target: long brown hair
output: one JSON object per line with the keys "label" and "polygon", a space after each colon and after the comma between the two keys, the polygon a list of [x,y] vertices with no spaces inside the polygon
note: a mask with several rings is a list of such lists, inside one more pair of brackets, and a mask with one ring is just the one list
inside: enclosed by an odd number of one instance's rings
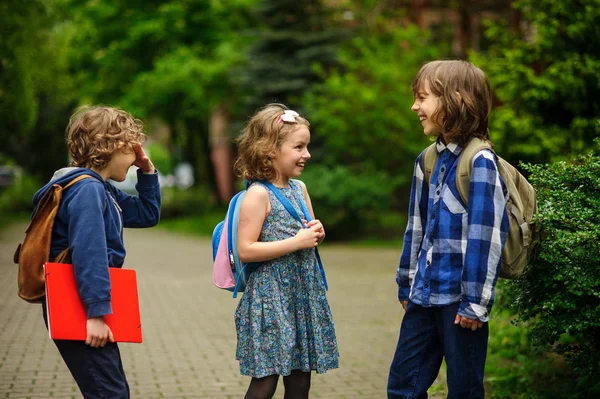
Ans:
{"label": "long brown hair", "polygon": [[415,97],[425,82],[428,82],[431,94],[439,97],[440,101],[439,107],[430,118],[442,128],[444,138],[448,142],[455,142],[463,147],[473,136],[489,141],[489,133],[488,128],[492,102],[490,83],[484,72],[467,61],[459,60],[441,60],[427,63],[422,66],[413,82],[412,90]]}
{"label": "long brown hair", "polygon": [[288,108],[284,104],[271,103],[258,110],[249,121],[236,141],[238,145],[238,158],[234,165],[235,173],[246,181],[263,180],[272,181],[276,179],[278,173],[272,162],[272,155],[280,147],[286,136],[300,125],[310,126],[309,122],[301,116],[293,116],[294,122],[284,121],[281,117]]}

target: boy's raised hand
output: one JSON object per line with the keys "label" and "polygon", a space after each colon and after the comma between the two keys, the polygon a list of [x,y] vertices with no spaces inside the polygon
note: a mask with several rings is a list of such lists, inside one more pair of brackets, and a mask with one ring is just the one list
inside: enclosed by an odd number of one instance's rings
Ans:
{"label": "boy's raised hand", "polygon": [[133,165],[140,168],[144,174],[155,174],[155,168],[152,162],[149,158],[145,153],[143,149],[141,144],[135,144],[134,149],[136,155],[136,159]]}

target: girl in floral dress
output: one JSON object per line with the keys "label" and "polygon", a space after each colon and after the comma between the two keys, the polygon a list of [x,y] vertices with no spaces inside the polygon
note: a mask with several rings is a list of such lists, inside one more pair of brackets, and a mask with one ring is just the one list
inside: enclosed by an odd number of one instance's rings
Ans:
{"label": "girl in floral dress", "polygon": [[[318,265],[315,249],[325,238],[324,227],[314,214],[306,187],[301,181],[293,179],[301,175],[310,156],[308,149],[310,138],[309,123],[297,113],[280,104],[268,104],[253,116],[239,138],[239,158],[236,162],[236,170],[241,177],[251,183],[241,206],[238,235],[238,251],[241,262],[254,264],[243,295],[235,313],[235,321],[238,341],[236,355],[240,363],[241,374],[252,377],[245,399],[273,398],[280,375],[284,377],[285,399],[308,398],[312,370],[321,373],[338,367],[338,350],[333,321],[326,295],[325,282]],[[312,219],[304,226],[291,215],[273,193],[260,182],[270,181],[289,200],[299,215],[303,215],[300,201],[304,201]]]}

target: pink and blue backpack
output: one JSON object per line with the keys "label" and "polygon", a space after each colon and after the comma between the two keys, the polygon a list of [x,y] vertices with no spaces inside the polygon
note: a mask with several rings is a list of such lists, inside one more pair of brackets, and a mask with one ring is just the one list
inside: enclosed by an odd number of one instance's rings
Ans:
{"label": "pink and blue backpack", "polygon": [[[213,280],[216,286],[233,292],[233,297],[236,298],[238,292],[244,292],[250,273],[261,263],[242,263],[239,258],[237,246],[237,239],[239,216],[242,201],[246,194],[246,189],[236,194],[231,200],[224,220],[216,225],[212,236],[213,258]],[[259,182],[270,190],[293,217],[304,225],[303,221],[290,202],[277,187],[268,182]],[[307,222],[312,219],[303,198],[298,197],[304,218]],[[315,253],[326,290],[328,286],[319,253],[315,247]],[[296,184],[290,181],[290,185]],[[250,186],[247,181],[246,187]]]}

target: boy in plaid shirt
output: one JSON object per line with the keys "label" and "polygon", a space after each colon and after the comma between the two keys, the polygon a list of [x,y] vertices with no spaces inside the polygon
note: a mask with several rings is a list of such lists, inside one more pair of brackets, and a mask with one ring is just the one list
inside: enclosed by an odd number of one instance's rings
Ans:
{"label": "boy in plaid shirt", "polygon": [[509,222],[506,207],[508,192],[498,170],[494,154],[486,149],[474,155],[469,188],[468,207],[463,203],[456,185],[456,171],[459,155],[473,136],[488,141],[488,120],[491,108],[491,92],[488,79],[480,69],[465,61],[434,61],[423,65],[413,83],[414,103],[411,109],[418,114],[426,135],[436,137],[437,163],[431,174],[430,184],[424,181],[423,152],[416,158],[410,197],[409,218],[396,279],[399,287],[398,297],[405,311],[397,347],[391,366],[388,384],[388,398],[426,398],[428,389],[437,377],[443,358],[447,365],[448,398],[484,398],[483,380],[488,338],[488,317],[494,301],[494,290],[501,264],[501,253],[508,232]]}

